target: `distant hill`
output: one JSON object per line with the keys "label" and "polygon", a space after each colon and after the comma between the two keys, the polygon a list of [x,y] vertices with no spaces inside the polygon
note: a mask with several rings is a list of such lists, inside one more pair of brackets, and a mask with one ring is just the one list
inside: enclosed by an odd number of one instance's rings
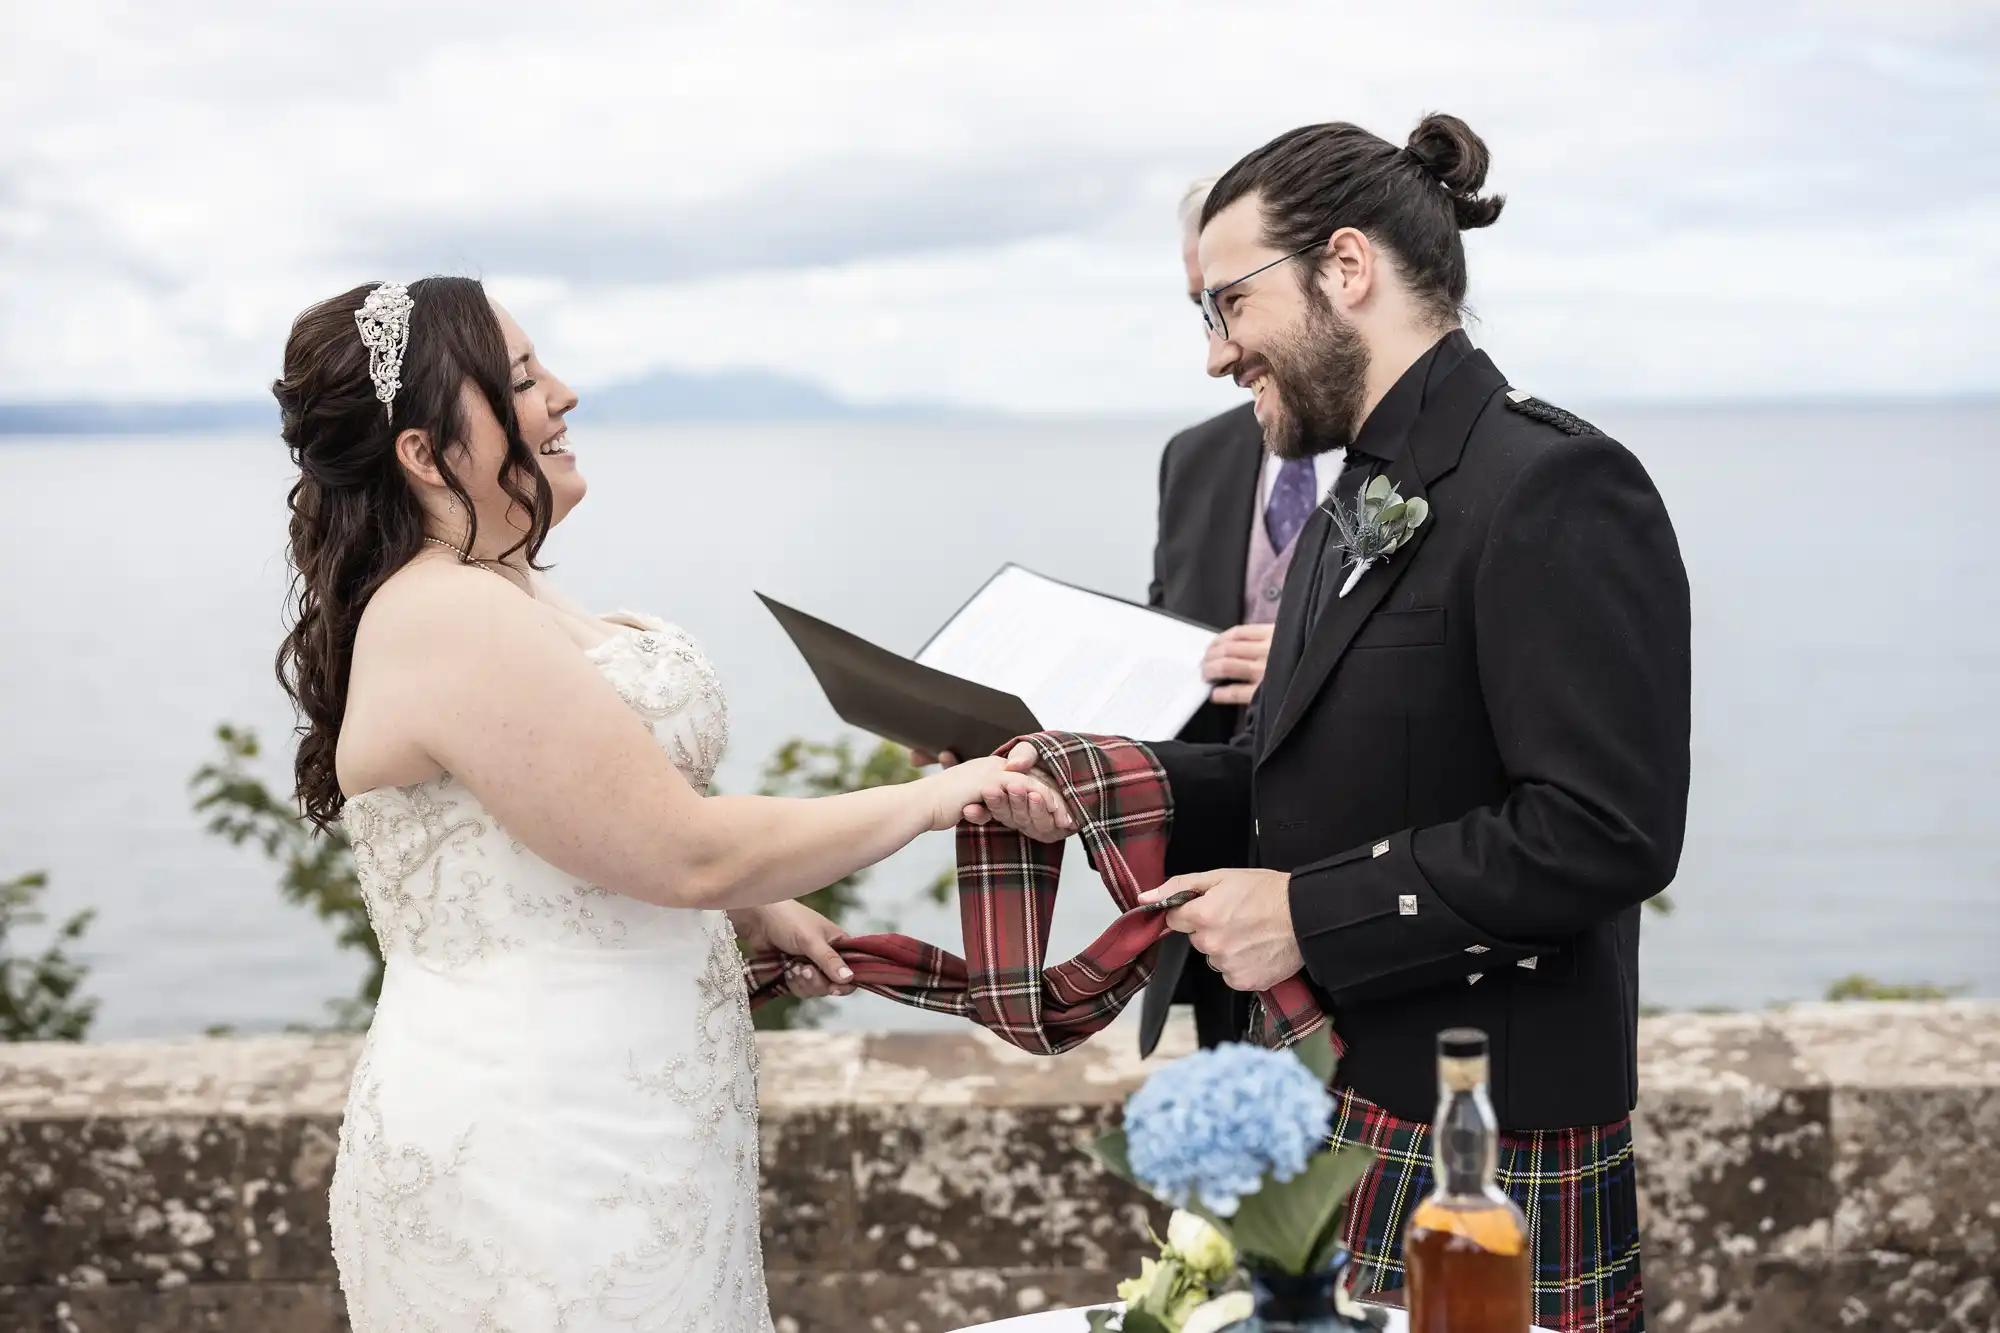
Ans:
{"label": "distant hill", "polygon": [[82,401],[31,403],[0,403],[0,435],[88,435],[263,431],[276,432],[278,425],[276,403],[268,401],[143,402],[104,402]]}
{"label": "distant hill", "polygon": [[622,383],[581,391],[582,413],[592,422],[615,423],[902,419],[966,415],[962,411],[939,405],[911,404],[858,404],[841,397],[813,381],[766,371],[748,370],[701,373],[662,370]]}
{"label": "distant hill", "polygon": [[[856,404],[809,380],[770,372],[751,370],[698,373],[662,370],[625,382],[583,391],[582,421],[607,424],[908,419],[972,415],[940,404]],[[0,435],[74,435],[276,431],[275,403],[268,400],[173,402],[72,401],[37,403],[0,403]]]}

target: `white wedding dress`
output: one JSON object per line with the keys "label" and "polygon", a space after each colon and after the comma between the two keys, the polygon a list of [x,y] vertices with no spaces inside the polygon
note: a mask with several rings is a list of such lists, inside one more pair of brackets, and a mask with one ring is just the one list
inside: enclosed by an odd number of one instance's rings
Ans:
{"label": "white wedding dress", "polygon": [[[330,1196],[333,1248],[355,1333],[648,1330],[702,1333],[768,1333],[771,1327],[760,1248],[755,1046],[734,932],[724,912],[660,908],[580,882],[524,849],[462,786],[448,775],[406,788],[372,790],[349,799],[343,817],[386,966],[382,993],[348,1099]],[[686,635],[658,621],[621,614],[631,627],[588,653],[698,791],[706,789],[727,738],[726,706],[712,667]]]}

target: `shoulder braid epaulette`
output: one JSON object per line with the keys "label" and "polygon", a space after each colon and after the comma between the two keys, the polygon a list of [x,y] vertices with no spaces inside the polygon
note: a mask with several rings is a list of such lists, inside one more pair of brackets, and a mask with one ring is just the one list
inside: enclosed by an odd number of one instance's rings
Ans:
{"label": "shoulder braid epaulette", "polygon": [[1508,409],[1553,427],[1568,435],[1574,436],[1603,434],[1595,426],[1572,413],[1536,398],[1522,390],[1510,389],[1505,396]]}

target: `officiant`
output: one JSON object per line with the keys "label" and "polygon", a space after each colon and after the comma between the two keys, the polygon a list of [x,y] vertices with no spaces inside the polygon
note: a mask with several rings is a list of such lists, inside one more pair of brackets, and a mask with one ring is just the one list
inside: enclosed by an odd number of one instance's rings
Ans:
{"label": "officiant", "polygon": [[[1673,528],[1657,490],[1634,456],[1583,420],[1516,389],[1460,327],[1469,273],[1460,231],[1493,224],[1504,201],[1483,192],[1488,149],[1461,120],[1434,114],[1400,147],[1348,123],[1314,125],[1284,134],[1232,166],[1202,204],[1199,247],[1210,372],[1248,387],[1267,449],[1283,460],[1347,450],[1342,478],[1299,535],[1251,724],[1232,744],[1157,743],[1173,801],[1168,881],[1150,896],[1198,892],[1167,919],[1237,992],[1256,992],[1303,970],[1345,1045],[1337,1076],[1336,1138],[1375,1145],[1381,1156],[1350,1235],[1364,1291],[1399,1287],[1406,1212],[1428,1192],[1436,1033],[1467,1026],[1489,1033],[1503,1185],[1533,1220],[1538,1315],[1594,1309],[1609,1327],[1639,1327],[1638,1231],[1629,1117],[1636,1100],[1639,905],[1671,882],[1681,851],[1689,777],[1689,591]],[[1141,1041],[1156,1041],[1174,978],[1148,994]]]}

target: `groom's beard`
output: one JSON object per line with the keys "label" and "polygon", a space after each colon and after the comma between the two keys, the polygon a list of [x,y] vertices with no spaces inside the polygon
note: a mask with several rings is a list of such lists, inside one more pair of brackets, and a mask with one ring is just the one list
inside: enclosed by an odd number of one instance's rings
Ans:
{"label": "groom's beard", "polygon": [[1338,314],[1322,292],[1313,287],[1306,290],[1306,312],[1296,328],[1273,343],[1262,356],[1278,396],[1279,410],[1264,431],[1266,448],[1282,460],[1306,458],[1352,444],[1360,424],[1370,357],[1366,344],[1356,327]]}

